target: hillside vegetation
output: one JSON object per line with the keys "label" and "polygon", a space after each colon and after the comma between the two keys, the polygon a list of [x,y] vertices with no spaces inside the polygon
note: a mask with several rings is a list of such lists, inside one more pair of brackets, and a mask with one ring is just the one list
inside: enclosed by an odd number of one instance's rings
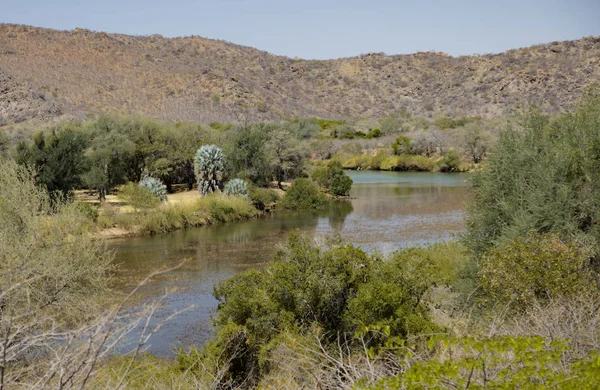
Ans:
{"label": "hillside vegetation", "polygon": [[486,118],[504,116],[525,103],[540,105],[545,113],[556,113],[570,107],[589,86],[600,81],[600,37],[589,37],[574,41],[556,42],[494,54],[458,57],[432,52],[390,56],[379,53],[371,53],[355,57],[321,61],[286,58],[251,48],[195,36],[169,39],[158,36],[131,36],[83,30],[61,31],[19,25],[1,24],[0,30],[0,125],[31,119],[60,115],[82,117],[96,113],[129,114],[133,113],[169,120],[186,120],[203,122],[235,120],[242,112],[253,120],[298,117],[346,118],[351,117],[373,118],[391,115],[404,110],[418,117],[479,116]]}

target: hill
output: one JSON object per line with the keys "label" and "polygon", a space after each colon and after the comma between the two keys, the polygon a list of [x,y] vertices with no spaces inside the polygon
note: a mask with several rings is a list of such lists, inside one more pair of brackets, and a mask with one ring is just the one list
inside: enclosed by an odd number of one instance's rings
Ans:
{"label": "hill", "polygon": [[376,52],[355,57],[329,60],[292,59],[225,42],[197,37],[165,38],[158,36],[132,36],[83,30],[61,31],[19,25],[1,24],[0,29],[0,125],[30,119],[61,115],[83,116],[100,113],[127,114],[135,113],[170,120],[229,121],[242,114],[254,119],[315,116],[329,118],[386,116],[404,110],[422,117],[465,116],[496,117],[505,115],[525,103],[536,103],[549,113],[561,111],[571,106],[591,84],[600,83],[600,37],[589,37],[574,41],[556,42],[494,54],[458,57],[432,52],[389,56]]}

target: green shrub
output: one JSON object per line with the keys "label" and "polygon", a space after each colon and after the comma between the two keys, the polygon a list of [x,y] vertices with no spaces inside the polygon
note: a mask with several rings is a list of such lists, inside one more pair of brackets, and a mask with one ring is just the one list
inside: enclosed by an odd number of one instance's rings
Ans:
{"label": "green shrub", "polygon": [[281,202],[283,208],[294,210],[303,209],[315,209],[320,208],[328,204],[330,202],[325,195],[320,192],[318,188],[310,179],[301,178],[294,181],[290,188],[286,192]]}
{"label": "green shrub", "polygon": [[99,213],[98,207],[93,205],[89,203],[81,202],[75,202],[74,205],[77,210],[83,215],[91,221],[93,222],[97,222],[98,221]]}
{"label": "green shrub", "polygon": [[494,247],[501,246],[532,231],[557,233],[565,237],[576,237],[590,246],[596,259],[600,254],[600,225],[594,221],[600,220],[600,171],[597,166],[600,159],[600,133],[597,126],[600,121],[600,97],[589,97],[573,112],[568,112],[551,119],[534,110],[521,117],[521,130],[508,129],[501,134],[498,142],[486,162],[484,168],[473,176],[473,200],[468,209],[465,242],[478,258]]}
{"label": "green shrub", "polygon": [[330,194],[337,196],[348,196],[353,182],[351,178],[346,175],[341,164],[335,161],[332,161],[325,167],[316,168],[311,175],[312,179],[321,187]]}
{"label": "green shrub", "polygon": [[273,190],[254,186],[250,186],[249,191],[249,197],[253,205],[259,210],[265,210],[267,206],[276,203],[279,199],[278,193]]}
{"label": "green shrub", "polygon": [[128,183],[120,188],[118,195],[119,197],[128,203],[133,207],[137,209],[150,209],[155,208],[160,204],[160,200],[150,189],[143,187],[136,183]]}
{"label": "green shrub", "polygon": [[437,164],[441,172],[455,172],[459,171],[460,159],[458,154],[456,150],[449,150],[444,156]]}
{"label": "green shrub", "polygon": [[[243,360],[229,368],[228,372],[236,381],[248,374],[250,368],[261,367],[262,372],[253,372],[250,380],[255,380],[270,365],[258,363],[273,361],[269,354],[285,333],[312,336],[318,334],[323,335],[324,348],[335,347],[338,334],[360,332],[367,324],[377,324],[389,330],[390,335],[403,337],[442,330],[431,321],[424,299],[428,290],[435,285],[447,283],[446,269],[450,264],[444,254],[443,245],[396,253],[388,262],[375,255],[369,255],[360,248],[334,240],[321,249],[308,238],[291,235],[286,244],[264,269],[247,271],[217,285],[213,293],[220,303],[215,322],[219,328],[215,340],[231,340],[232,333],[243,338],[234,338],[244,353]],[[215,357],[221,356],[221,350],[210,345],[202,351]],[[426,277],[422,276],[421,270],[431,271]],[[452,271],[457,266],[449,266]]]}
{"label": "green shrub", "polygon": [[409,154],[413,154],[411,143],[411,139],[409,137],[403,136],[398,136],[392,145],[392,149],[393,149],[395,155]]}
{"label": "green shrub", "polygon": [[479,274],[480,283],[486,293],[492,298],[502,303],[514,303],[519,308],[523,308],[537,301],[560,297],[577,295],[590,291],[596,290],[595,283],[589,263],[589,252],[578,244],[571,242],[565,242],[556,235],[551,233],[541,235],[533,234],[523,239],[519,238],[502,248],[493,250],[484,257]]}

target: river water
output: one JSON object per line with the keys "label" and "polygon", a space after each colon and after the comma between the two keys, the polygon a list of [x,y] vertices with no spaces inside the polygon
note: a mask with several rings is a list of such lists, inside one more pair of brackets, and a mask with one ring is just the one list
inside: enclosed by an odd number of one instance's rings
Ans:
{"label": "river water", "polygon": [[317,241],[336,234],[341,235],[346,241],[359,245],[368,251],[376,250],[385,254],[406,246],[419,245],[450,239],[462,229],[463,211],[468,195],[467,174],[377,172],[367,171],[349,171],[349,175],[354,181],[350,201],[339,202],[330,210],[318,213],[281,214],[261,219],[179,231],[157,236],[113,240],[110,244],[116,251],[116,260],[119,265],[119,287],[126,292],[140,279],[154,270],[176,265],[186,258],[186,262],[181,268],[159,277],[142,288],[140,302],[160,296],[167,290],[178,289],[169,294],[155,321],[159,321],[173,311],[191,305],[195,307],[165,324],[149,341],[148,352],[158,356],[171,356],[175,345],[201,345],[212,335],[211,316],[218,303],[212,296],[213,285],[247,269],[260,266],[269,260],[291,231],[297,231],[314,237]]}

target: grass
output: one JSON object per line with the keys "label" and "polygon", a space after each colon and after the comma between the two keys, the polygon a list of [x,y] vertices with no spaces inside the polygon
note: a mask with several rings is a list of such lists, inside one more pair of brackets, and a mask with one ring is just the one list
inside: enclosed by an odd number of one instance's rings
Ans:
{"label": "grass", "polygon": [[118,207],[106,204],[101,207],[101,212],[98,218],[98,228],[103,229],[118,229],[125,232],[129,235],[147,235],[158,234],[185,228],[197,227],[211,224],[244,220],[256,217],[261,213],[254,207],[249,199],[243,197],[215,194],[200,198],[195,190],[190,192],[171,195],[169,201],[151,209],[134,209],[128,206]]}

